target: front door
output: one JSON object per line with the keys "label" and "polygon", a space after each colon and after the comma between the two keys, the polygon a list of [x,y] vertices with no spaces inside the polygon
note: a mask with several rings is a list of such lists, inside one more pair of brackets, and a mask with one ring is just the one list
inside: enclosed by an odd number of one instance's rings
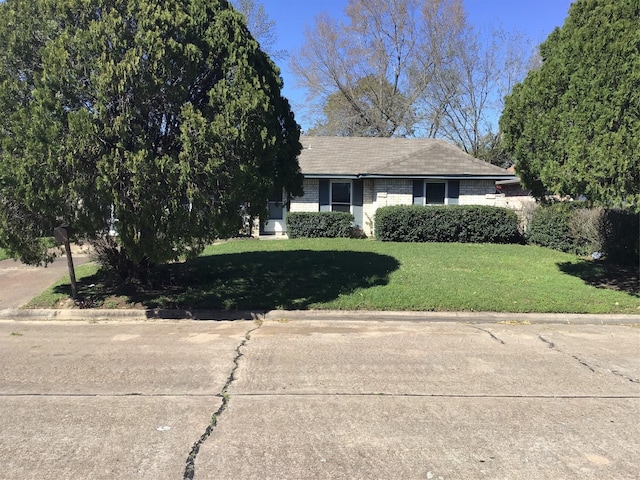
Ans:
{"label": "front door", "polygon": [[283,192],[281,190],[271,196],[268,201],[268,214],[269,216],[267,221],[263,228],[264,233],[271,234],[281,234],[286,232],[286,226],[285,222],[286,218],[286,207],[283,200]]}

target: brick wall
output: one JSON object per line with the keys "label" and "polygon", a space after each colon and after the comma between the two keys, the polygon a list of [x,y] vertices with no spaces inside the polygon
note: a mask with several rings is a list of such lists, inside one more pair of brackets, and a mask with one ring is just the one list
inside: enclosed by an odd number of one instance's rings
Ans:
{"label": "brick wall", "polygon": [[502,206],[502,200],[504,196],[500,194],[496,194],[495,181],[491,180],[471,180],[467,181],[463,180],[460,182],[459,203],[461,205],[474,205],[497,206]]}
{"label": "brick wall", "polygon": [[304,189],[304,195],[301,197],[296,197],[292,199],[290,211],[293,212],[315,212],[319,211],[319,179],[304,179],[303,187]]}
{"label": "brick wall", "polygon": [[377,209],[384,206],[401,205],[410,205],[413,201],[412,181],[407,179],[369,179],[364,182],[364,223],[363,227],[364,233],[368,236],[373,236],[374,222],[375,213]]}

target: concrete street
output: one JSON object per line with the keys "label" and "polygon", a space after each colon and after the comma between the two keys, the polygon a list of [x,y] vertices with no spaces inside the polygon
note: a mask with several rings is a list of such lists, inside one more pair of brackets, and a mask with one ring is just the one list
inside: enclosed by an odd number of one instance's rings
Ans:
{"label": "concrete street", "polygon": [[387,320],[304,320],[292,318],[261,321],[65,321],[0,320],[0,478],[13,479],[183,479],[587,479],[640,479],[640,328],[636,325],[525,324],[521,322],[481,323]]}

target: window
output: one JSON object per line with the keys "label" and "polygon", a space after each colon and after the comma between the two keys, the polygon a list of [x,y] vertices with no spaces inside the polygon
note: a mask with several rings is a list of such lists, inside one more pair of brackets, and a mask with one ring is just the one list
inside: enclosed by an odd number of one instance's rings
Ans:
{"label": "window", "polygon": [[331,182],[331,211],[346,212],[351,212],[351,182]]}
{"label": "window", "polygon": [[427,205],[444,205],[446,197],[446,183],[442,182],[426,182],[426,197],[425,195]]}
{"label": "window", "polygon": [[460,180],[427,180],[417,179],[413,181],[413,205],[454,205],[459,203],[460,185]]}

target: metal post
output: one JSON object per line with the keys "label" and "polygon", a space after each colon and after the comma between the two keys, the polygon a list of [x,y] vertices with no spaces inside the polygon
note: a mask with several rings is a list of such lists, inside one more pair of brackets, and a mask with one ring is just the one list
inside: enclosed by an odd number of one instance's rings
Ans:
{"label": "metal post", "polygon": [[69,238],[73,233],[72,228],[67,225],[62,225],[54,229],[54,236],[58,242],[64,244],[66,253],[69,272],[71,283],[71,289],[72,297],[75,301],[77,298],[77,286],[74,267],[70,245]]}
{"label": "metal post", "polygon": [[68,238],[64,241],[65,245],[65,249],[66,253],[69,272],[71,283],[71,289],[72,297],[75,301],[77,298],[77,287],[74,267],[70,245]]}

